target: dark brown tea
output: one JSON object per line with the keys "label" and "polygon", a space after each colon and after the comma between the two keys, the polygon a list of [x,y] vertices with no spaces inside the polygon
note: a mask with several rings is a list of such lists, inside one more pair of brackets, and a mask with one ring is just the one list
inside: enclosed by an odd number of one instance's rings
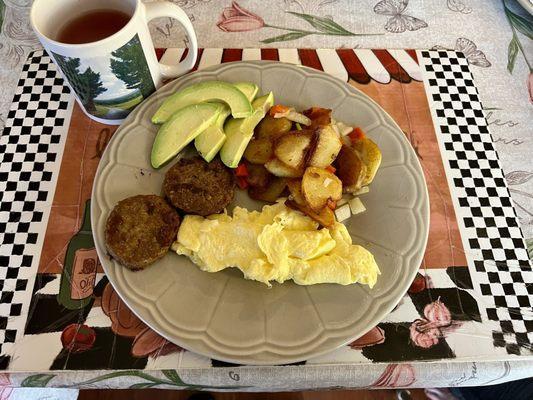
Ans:
{"label": "dark brown tea", "polygon": [[117,32],[127,24],[131,17],[127,14],[118,10],[104,9],[99,9],[85,13],[73,19],[60,29],[56,39],[57,41],[68,44],[80,44],[98,41],[110,36]]}

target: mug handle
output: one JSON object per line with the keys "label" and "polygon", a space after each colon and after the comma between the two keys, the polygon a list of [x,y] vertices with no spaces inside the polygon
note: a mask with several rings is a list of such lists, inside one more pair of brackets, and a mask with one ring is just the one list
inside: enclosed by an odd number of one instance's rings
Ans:
{"label": "mug handle", "polygon": [[177,65],[172,65],[160,63],[159,62],[161,74],[166,78],[174,78],[184,74],[194,67],[197,57],[198,48],[196,35],[191,22],[186,13],[179,7],[172,3],[166,1],[164,2],[155,2],[145,3],[146,17],[147,23],[155,18],[164,17],[168,17],[176,19],[184,28],[189,39],[189,44],[188,53],[185,59]]}

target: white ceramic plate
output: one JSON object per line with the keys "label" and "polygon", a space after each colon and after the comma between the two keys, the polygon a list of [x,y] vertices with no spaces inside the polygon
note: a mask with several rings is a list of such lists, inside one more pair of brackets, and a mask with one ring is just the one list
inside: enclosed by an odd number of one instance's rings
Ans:
{"label": "white ceramic plate", "polygon": [[[304,67],[274,62],[239,62],[226,64],[185,76],[165,86],[140,105],[127,119],[113,136],[100,162],[93,186],[91,215],[97,251],[108,278],[122,298],[143,321],[169,340],[187,349],[219,360],[248,364],[281,364],[299,361],[328,352],[357,338],[377,324],[394,308],[408,288],[420,265],[427,241],[429,222],[429,200],[421,166],[410,144],[392,118],[362,92],[324,73]],[[170,166],[154,171],[150,165],[150,151],[157,127],[151,124],[150,118],[166,96],[193,83],[213,79],[228,81],[249,81],[257,83],[263,92],[273,91],[277,103],[292,105],[301,110],[311,106],[331,108],[336,119],[362,128],[379,146],[383,154],[383,161],[369,192],[361,197],[368,211],[345,221],[355,243],[363,245],[373,253],[382,273],[373,289],[357,284],[346,286],[324,284],[306,287],[291,283],[276,284],[270,289],[258,282],[244,280],[237,269],[213,273],[202,272],[185,257],[170,253],[152,266],[140,272],[132,272],[110,259],[105,249],[104,229],[107,216],[118,201],[137,194],[160,194],[165,172]],[[251,208],[259,208],[244,192],[239,191],[234,203]]]}

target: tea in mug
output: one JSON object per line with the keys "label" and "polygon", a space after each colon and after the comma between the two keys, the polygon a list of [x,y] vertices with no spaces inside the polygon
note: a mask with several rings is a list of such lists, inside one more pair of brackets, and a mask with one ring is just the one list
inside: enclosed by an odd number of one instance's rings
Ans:
{"label": "tea in mug", "polygon": [[57,41],[67,44],[81,44],[95,42],[106,38],[114,34],[122,29],[127,24],[131,17],[122,11],[110,9],[102,9],[100,10],[93,10],[78,16],[66,23],[60,30],[56,38]]}

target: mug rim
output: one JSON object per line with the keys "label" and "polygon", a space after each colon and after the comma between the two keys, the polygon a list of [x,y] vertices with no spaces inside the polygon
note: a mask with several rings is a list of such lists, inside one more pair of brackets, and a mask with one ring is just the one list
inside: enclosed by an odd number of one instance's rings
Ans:
{"label": "mug rim", "polygon": [[44,0],[34,0],[34,1],[30,10],[30,22],[33,29],[39,36],[44,38],[51,43],[57,46],[68,48],[80,48],[89,47],[95,45],[100,45],[104,43],[118,38],[121,33],[135,23],[133,21],[140,11],[140,7],[143,2],[140,0],[133,0],[136,2],[134,11],[129,20],[120,30],[109,36],[105,38],[95,41],[86,43],[74,44],[65,43],[52,39],[47,35],[43,34],[37,26],[35,22],[35,13],[36,5],[41,1],[46,1]]}

